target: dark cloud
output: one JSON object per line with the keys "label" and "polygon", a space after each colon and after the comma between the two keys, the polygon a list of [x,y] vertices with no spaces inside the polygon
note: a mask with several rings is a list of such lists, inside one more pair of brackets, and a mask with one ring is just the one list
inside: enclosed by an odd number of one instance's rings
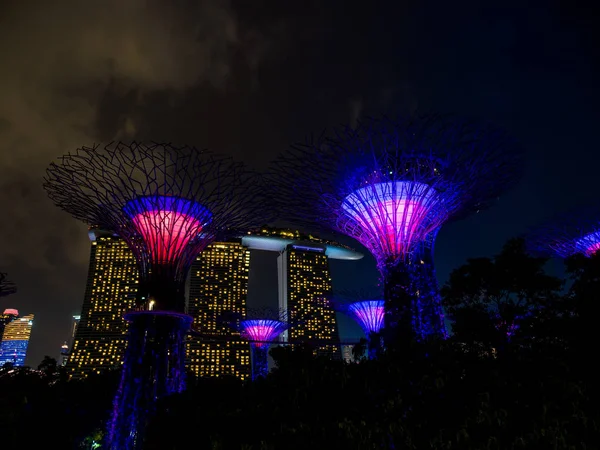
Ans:
{"label": "dark cloud", "polygon": [[131,111],[148,108],[148,99],[156,92],[168,93],[168,98],[177,98],[193,87],[201,85],[217,91],[226,88],[236,65],[243,64],[249,74],[257,70],[268,49],[258,31],[242,29],[228,2],[220,0],[199,2],[134,0],[128,1],[113,0],[98,2],[63,1],[53,4],[41,1],[5,3],[0,14],[0,53],[2,60],[0,79],[0,199],[2,206],[0,264],[19,285],[19,293],[0,306],[16,306],[24,312],[37,314],[31,361],[36,362],[44,352],[55,355],[67,333],[70,314],[78,312],[85,287],[84,279],[89,255],[89,246],[84,225],[77,223],[50,203],[41,186],[45,168],[52,159],[79,146],[103,140],[127,139],[137,134],[141,115],[130,115]]}

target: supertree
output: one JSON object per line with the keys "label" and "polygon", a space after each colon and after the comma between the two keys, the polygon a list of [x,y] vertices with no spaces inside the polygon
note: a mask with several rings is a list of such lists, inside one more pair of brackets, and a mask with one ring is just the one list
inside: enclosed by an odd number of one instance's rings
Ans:
{"label": "supertree", "polygon": [[7,273],[0,272],[0,297],[2,297],[14,294],[17,290],[16,284],[11,280],[8,277]]}
{"label": "supertree", "polygon": [[381,349],[381,337],[380,333],[384,325],[385,307],[385,303],[380,292],[378,291],[360,289],[358,290],[344,290],[335,294],[334,302],[336,309],[352,317],[361,327],[367,339],[368,345],[368,355],[369,359],[375,359]]}
{"label": "supertree", "polygon": [[521,162],[521,150],[506,134],[490,126],[448,116],[429,115],[420,117],[368,119],[355,126],[338,129],[330,137],[324,136],[293,147],[274,162],[271,185],[277,189],[282,213],[288,220],[345,234],[356,239],[372,252],[380,271],[385,303],[385,333],[391,342],[401,334],[422,338],[432,335],[445,335],[444,319],[433,264],[433,249],[436,236],[442,224],[464,217],[487,207],[506,189],[519,178]]}
{"label": "supertree", "polygon": [[248,313],[253,317],[240,321],[238,326],[242,337],[250,342],[251,352],[252,380],[255,380],[268,374],[268,353],[271,343],[282,333],[289,328],[288,315],[286,311],[262,310]]}
{"label": "supertree", "polygon": [[589,257],[597,253],[600,248],[600,206],[590,206],[560,214],[536,227],[531,228],[524,238],[530,251],[541,256],[567,258],[576,254],[582,254]]}
{"label": "supertree", "polygon": [[153,413],[157,398],[182,391],[185,386],[185,338],[193,319],[185,313],[185,282],[192,261],[210,243],[260,224],[265,218],[265,211],[261,210],[260,182],[241,165],[226,157],[188,147],[176,147],[169,144],[112,143],[104,147],[83,147],[60,158],[48,168],[44,186],[54,203],[77,219],[113,232],[126,241],[136,257],[140,271],[140,282],[137,297],[137,308],[126,315],[128,323],[128,342],[120,385],[114,403],[114,409],[108,432],[109,448],[122,450],[140,448],[143,444],[145,425],[149,415]]}

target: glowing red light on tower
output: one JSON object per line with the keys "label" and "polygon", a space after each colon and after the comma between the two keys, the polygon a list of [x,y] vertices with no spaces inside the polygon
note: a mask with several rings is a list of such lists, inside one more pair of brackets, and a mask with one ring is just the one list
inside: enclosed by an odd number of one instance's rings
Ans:
{"label": "glowing red light on tower", "polygon": [[181,256],[189,243],[201,234],[204,226],[210,222],[211,216],[207,209],[193,202],[177,198],[157,196],[155,197],[144,197],[128,202],[125,209],[148,250],[152,263],[163,264],[172,262]]}
{"label": "glowing red light on tower", "polygon": [[344,199],[342,206],[346,215],[354,219],[364,232],[359,239],[363,244],[372,250],[376,249],[386,255],[392,255],[396,256],[408,252],[411,248],[413,243],[423,240],[427,234],[439,227],[439,220],[433,220],[441,205],[435,190],[423,183],[403,181],[371,184],[355,191]]}

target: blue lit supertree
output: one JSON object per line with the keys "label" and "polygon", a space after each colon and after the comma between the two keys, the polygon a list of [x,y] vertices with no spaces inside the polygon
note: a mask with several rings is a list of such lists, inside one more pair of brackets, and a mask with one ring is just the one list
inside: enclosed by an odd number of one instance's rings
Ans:
{"label": "blue lit supertree", "polygon": [[375,359],[381,349],[381,337],[380,333],[384,325],[385,309],[385,302],[381,299],[382,295],[378,292],[373,292],[366,290],[345,290],[336,295],[335,303],[336,309],[352,317],[361,327],[367,339],[368,344],[367,346],[369,359]]}
{"label": "blue lit supertree", "polygon": [[252,380],[256,380],[257,378],[266,376],[268,373],[268,351],[271,343],[282,333],[288,328],[288,323],[272,319],[249,319],[241,322],[242,335],[245,339],[250,340],[252,364]]}
{"label": "blue lit supertree", "polygon": [[266,310],[252,310],[247,313],[253,317],[238,321],[234,326],[240,331],[242,338],[249,341],[251,349],[252,380],[255,380],[268,374],[268,353],[271,343],[280,335],[290,327],[288,320],[288,315],[286,311],[264,309]]}
{"label": "blue lit supertree", "polygon": [[55,204],[75,217],[93,226],[99,226],[116,234],[126,241],[136,257],[140,271],[140,283],[137,295],[137,309],[128,313],[125,318],[129,322],[128,339],[121,381],[114,403],[114,409],[108,432],[109,448],[123,450],[142,448],[146,423],[160,397],[183,391],[185,384],[185,339],[193,319],[185,313],[185,284],[191,263],[204,248],[214,241],[259,225],[265,220],[265,210],[261,209],[261,183],[240,164],[207,151],[201,151],[188,147],[175,147],[169,144],[130,144],[116,143],[103,147],[84,147],[62,157],[48,168],[44,187]]}
{"label": "blue lit supertree", "polygon": [[528,249],[534,253],[547,257],[567,258],[576,254],[582,254],[589,257],[595,254],[600,248],[600,207],[592,206],[558,215],[543,224],[529,230],[525,238]]}
{"label": "blue lit supertree", "polygon": [[369,249],[375,258],[380,272],[385,304],[385,332],[390,337],[401,334],[422,338],[432,335],[445,335],[444,318],[433,265],[433,249],[436,235],[443,224],[463,217],[487,207],[518,178],[522,164],[520,149],[506,134],[490,126],[446,116],[421,116],[394,120],[387,118],[366,120],[356,126],[339,129],[331,137],[321,137],[293,147],[274,162],[271,184],[277,191],[283,214],[288,220],[341,233],[353,237]]}

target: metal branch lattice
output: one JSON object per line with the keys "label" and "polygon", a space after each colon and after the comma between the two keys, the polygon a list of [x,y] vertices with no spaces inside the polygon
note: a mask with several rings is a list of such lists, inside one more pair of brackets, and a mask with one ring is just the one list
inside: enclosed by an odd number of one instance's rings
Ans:
{"label": "metal branch lattice", "polygon": [[387,118],[366,120],[355,127],[340,128],[331,137],[321,137],[296,146],[276,160],[271,175],[270,185],[278,192],[280,214],[291,221],[342,233],[354,238],[370,250],[377,261],[381,275],[386,305],[386,329],[413,329],[417,335],[444,334],[443,315],[433,267],[433,248],[436,235],[443,224],[466,216],[487,207],[519,178],[522,166],[522,153],[519,147],[501,131],[490,126],[446,116],[432,115],[394,120]]}
{"label": "metal branch lattice", "polygon": [[185,281],[192,262],[203,249],[213,241],[235,235],[268,221],[265,208],[269,205],[261,199],[263,186],[259,177],[251,174],[239,163],[208,151],[199,151],[190,147],[175,147],[169,144],[130,144],[116,143],[103,147],[83,147],[51,164],[47,171],[44,187],[56,205],[92,226],[109,230],[124,239],[133,252],[140,268],[140,284],[138,290],[139,312],[129,313],[130,327],[120,386],[115,399],[113,415],[109,428],[109,449],[142,449],[146,423],[160,397],[182,391],[185,385],[185,340],[192,318],[183,314],[185,310]]}
{"label": "metal branch lattice", "polygon": [[319,138],[294,147],[276,161],[271,177],[282,201],[280,207],[287,219],[336,231],[355,238],[371,251],[381,265],[386,260],[408,257],[417,245],[434,236],[443,223],[487,207],[503,191],[515,181],[520,173],[520,150],[504,133],[490,127],[444,116],[426,116],[395,121],[385,118],[364,121],[354,128],[342,128],[329,138]]}
{"label": "metal branch lattice", "polygon": [[8,296],[13,294],[17,292],[17,287],[15,283],[11,280],[7,278],[7,274],[0,272],[0,297]]}
{"label": "metal branch lattice", "polygon": [[528,250],[540,256],[565,258],[580,253],[590,256],[600,250],[600,206],[591,206],[559,215],[539,226],[531,228],[525,237]]}
{"label": "metal branch lattice", "polygon": [[211,242],[259,225],[269,220],[261,194],[261,179],[247,171],[242,164],[205,150],[201,151],[191,147],[175,147],[169,144],[126,144],[118,142],[104,147],[83,147],[51,164],[47,171],[44,187],[55,204],[73,216],[93,226],[107,229],[117,234],[126,241],[136,256],[142,277],[141,287],[151,291],[160,289],[160,284],[172,292],[174,284],[181,285],[194,258]]}

